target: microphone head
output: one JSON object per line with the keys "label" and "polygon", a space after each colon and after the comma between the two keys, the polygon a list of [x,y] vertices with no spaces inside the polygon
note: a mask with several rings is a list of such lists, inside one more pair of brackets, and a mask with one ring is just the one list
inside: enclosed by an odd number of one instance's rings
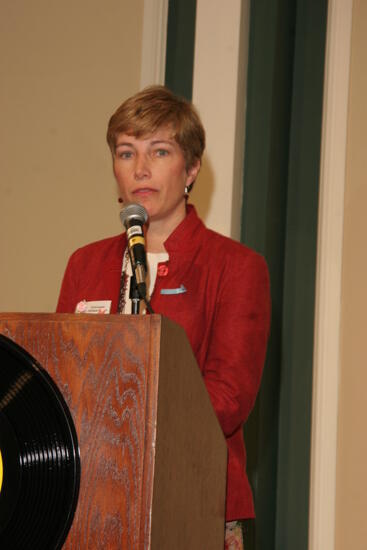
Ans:
{"label": "microphone head", "polygon": [[148,215],[146,209],[142,206],[138,204],[134,203],[130,203],[123,208],[120,213],[120,218],[122,223],[127,229],[129,225],[129,221],[133,219],[138,220],[143,226],[148,220]]}

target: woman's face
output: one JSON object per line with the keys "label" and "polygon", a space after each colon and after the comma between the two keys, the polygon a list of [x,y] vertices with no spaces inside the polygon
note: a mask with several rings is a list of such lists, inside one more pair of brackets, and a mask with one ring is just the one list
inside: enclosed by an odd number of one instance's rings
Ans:
{"label": "woman's face", "polygon": [[139,139],[126,134],[119,134],[116,141],[116,146],[113,164],[114,174],[118,184],[121,197],[125,203],[138,203],[146,208],[150,222],[161,220],[174,225],[180,223],[185,216],[185,187],[191,184],[195,179],[200,168],[200,160],[192,168],[186,169],[184,156],[180,147],[174,139],[170,128],[162,128],[147,137]]}

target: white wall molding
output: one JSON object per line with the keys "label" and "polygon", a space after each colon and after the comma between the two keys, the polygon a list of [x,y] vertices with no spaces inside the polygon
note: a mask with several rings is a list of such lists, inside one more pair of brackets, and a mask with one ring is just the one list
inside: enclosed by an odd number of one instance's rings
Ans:
{"label": "white wall molding", "polygon": [[240,239],[240,229],[243,177],[243,165],[245,130],[245,116],[249,22],[249,0],[231,0],[229,9],[228,4],[219,0],[197,0],[193,87],[193,102],[197,106],[207,134],[207,145],[201,172],[192,194],[192,200],[198,208],[198,212],[208,226],[223,234]]}
{"label": "white wall molding", "polygon": [[142,47],[141,76],[140,83],[142,89],[151,84],[164,84],[166,53],[167,24],[168,14],[168,0],[144,0],[143,40]]}
{"label": "white wall molding", "polygon": [[320,189],[316,292],[312,426],[309,537],[309,550],[335,550],[335,518],[338,394],[340,351],[341,288],[344,200],[350,60],[350,50],[353,0],[329,0],[326,46],[324,93],[320,178]]}

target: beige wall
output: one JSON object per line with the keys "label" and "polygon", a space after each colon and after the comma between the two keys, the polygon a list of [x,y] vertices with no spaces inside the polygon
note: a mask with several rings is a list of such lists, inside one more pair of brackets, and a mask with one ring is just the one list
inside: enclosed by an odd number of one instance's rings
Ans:
{"label": "beige wall", "polygon": [[240,224],[242,201],[243,173],[245,129],[245,99],[247,80],[247,66],[249,23],[249,0],[231,0],[231,9],[228,9],[228,4],[219,0],[197,0],[193,89],[193,101],[198,109],[206,131],[206,150],[204,154],[202,169],[191,196],[201,217],[210,228],[236,239],[240,239]]}
{"label": "beige wall", "polygon": [[367,3],[363,0],[354,0],[353,15],[349,109],[348,118],[348,132],[344,222],[342,296],[341,341],[341,366],[339,392],[336,503],[336,550],[365,550],[367,543],[366,503],[367,499],[367,438],[365,429],[367,418],[367,368],[366,352],[367,330],[366,316],[367,306],[367,219],[366,215],[367,195],[367,70]]}
{"label": "beige wall", "polygon": [[56,2],[52,0],[3,2],[0,21],[1,120],[0,131],[0,210],[0,311],[53,311],[67,258],[75,248],[90,241],[119,232],[118,207],[109,154],[105,141],[106,124],[111,113],[121,100],[138,90],[140,85],[143,13],[144,0],[85,0]]}

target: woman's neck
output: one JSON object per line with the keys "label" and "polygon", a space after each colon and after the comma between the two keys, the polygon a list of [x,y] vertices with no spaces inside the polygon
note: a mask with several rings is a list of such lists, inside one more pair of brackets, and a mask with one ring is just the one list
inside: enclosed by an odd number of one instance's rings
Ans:
{"label": "woman's neck", "polygon": [[154,253],[166,252],[164,245],[164,243],[176,228],[184,219],[185,215],[169,220],[151,220],[146,233],[147,251]]}

